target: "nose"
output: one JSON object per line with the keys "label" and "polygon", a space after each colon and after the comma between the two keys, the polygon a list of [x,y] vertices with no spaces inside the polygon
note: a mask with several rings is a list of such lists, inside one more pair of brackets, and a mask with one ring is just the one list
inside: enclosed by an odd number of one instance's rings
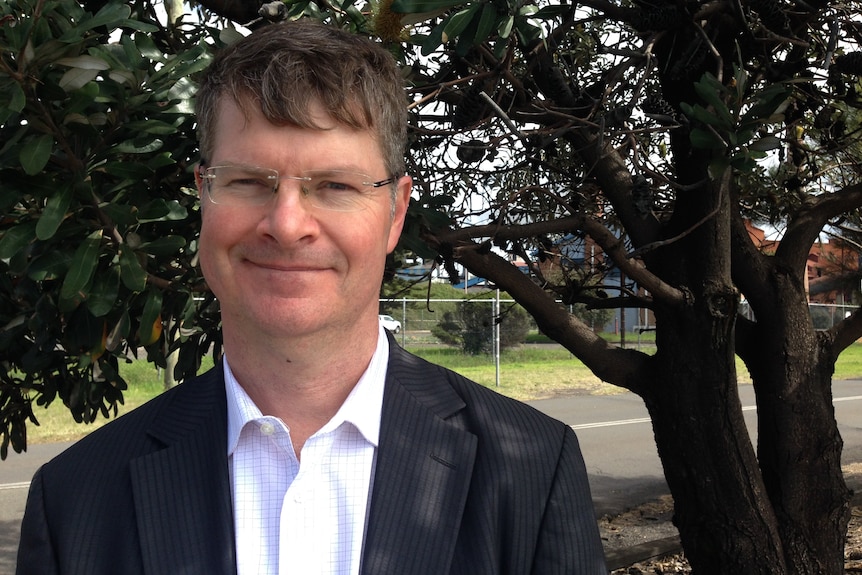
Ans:
{"label": "nose", "polygon": [[319,223],[314,210],[301,188],[304,182],[283,178],[279,183],[279,187],[271,202],[266,207],[266,211],[258,225],[258,233],[271,238],[280,244],[285,245],[301,241],[307,241],[317,236],[320,231]]}

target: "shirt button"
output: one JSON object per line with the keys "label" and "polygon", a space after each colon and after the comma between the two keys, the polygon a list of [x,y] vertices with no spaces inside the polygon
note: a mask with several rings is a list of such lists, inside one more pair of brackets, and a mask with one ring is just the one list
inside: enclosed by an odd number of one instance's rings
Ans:
{"label": "shirt button", "polygon": [[271,422],[265,421],[261,423],[260,428],[261,433],[267,436],[271,436],[276,431],[274,426]]}

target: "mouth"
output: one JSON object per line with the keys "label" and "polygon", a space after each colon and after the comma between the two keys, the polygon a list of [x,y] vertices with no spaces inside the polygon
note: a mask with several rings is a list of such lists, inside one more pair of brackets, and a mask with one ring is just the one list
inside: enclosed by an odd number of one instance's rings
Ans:
{"label": "mouth", "polygon": [[243,261],[244,265],[250,266],[265,271],[279,273],[304,273],[323,272],[331,269],[326,266],[323,266],[318,263],[294,262],[281,262],[261,260],[257,260],[246,258]]}

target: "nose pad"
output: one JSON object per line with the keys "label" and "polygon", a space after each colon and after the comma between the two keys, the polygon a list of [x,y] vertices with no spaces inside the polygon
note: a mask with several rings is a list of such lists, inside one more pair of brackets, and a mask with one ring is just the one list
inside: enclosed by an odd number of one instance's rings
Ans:
{"label": "nose pad", "polygon": [[319,229],[310,198],[309,192],[301,181],[296,181],[285,186],[291,179],[283,178],[269,208],[259,224],[259,231],[265,235],[275,238],[279,243],[287,243],[315,235]]}

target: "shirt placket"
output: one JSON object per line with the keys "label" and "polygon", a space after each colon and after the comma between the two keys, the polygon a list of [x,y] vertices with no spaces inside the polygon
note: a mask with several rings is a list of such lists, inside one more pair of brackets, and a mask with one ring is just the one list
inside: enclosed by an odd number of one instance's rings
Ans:
{"label": "shirt placket", "polygon": [[235,470],[241,470],[235,482],[235,492],[238,514],[236,521],[237,551],[241,565],[257,564],[256,574],[278,575],[278,556],[279,546],[278,535],[280,503],[297,466],[294,455],[285,446],[290,447],[290,438],[283,424],[269,417],[249,422],[242,432],[248,439],[234,455]]}
{"label": "shirt placket", "polygon": [[310,437],[302,449],[298,473],[286,491],[281,509],[279,557],[280,575],[328,575],[332,573],[331,552],[338,529],[336,502],[331,500],[329,487],[321,471],[322,462],[332,445],[333,433],[327,433]]}

